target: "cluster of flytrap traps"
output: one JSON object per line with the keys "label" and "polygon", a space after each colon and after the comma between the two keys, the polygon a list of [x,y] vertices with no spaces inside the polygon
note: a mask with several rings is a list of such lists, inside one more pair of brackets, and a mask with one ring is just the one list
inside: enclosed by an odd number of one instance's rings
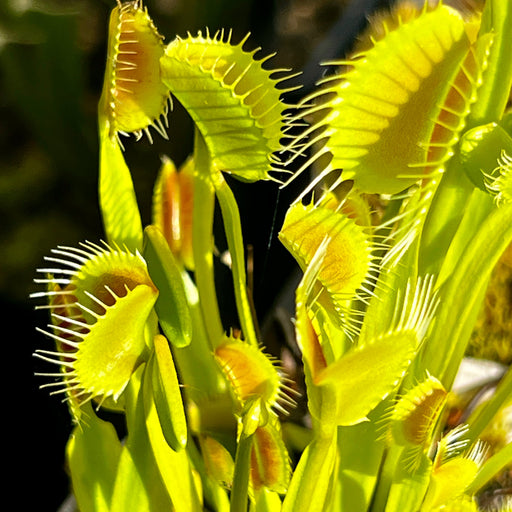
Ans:
{"label": "cluster of flytrap traps", "polygon": [[[489,0],[483,12],[465,16],[443,4],[418,9],[406,3],[376,20],[352,57],[333,63],[338,69],[298,106],[282,102],[288,71],[270,69],[258,50],[246,51],[246,39],[234,45],[228,33],[188,35],[165,46],[141,1],[119,3],[111,15],[107,67],[99,111],[100,157],[99,191],[106,241],[54,249],[39,281],[46,289],[33,296],[46,299],[52,322],[42,331],[55,342],[55,350],[37,350],[36,355],[56,367],[47,386],[65,395],[75,426],[66,450],[73,490],[81,512],[171,511],[281,511],[411,512],[478,511],[478,496],[512,461],[505,414],[512,388],[510,371],[500,382],[491,398],[456,422],[449,413],[465,399],[450,392],[473,330],[492,269],[512,239],[511,170],[511,114],[506,111],[512,75],[507,45],[512,39],[512,8],[507,0]],[[298,171],[313,170],[313,182],[289,208],[278,237],[304,272],[296,293],[295,337],[301,350],[308,412],[302,423],[291,424],[286,415],[299,399],[296,383],[287,378],[279,362],[264,352],[248,291],[239,207],[222,173],[247,182],[278,179],[293,164]],[[183,105],[195,124],[194,152],[178,171],[166,157],[154,188],[152,225],[143,228],[120,136],[134,134],[138,138],[154,129],[164,137],[171,95]],[[239,326],[223,326],[215,285],[213,227],[215,202],[220,206],[230,257]],[[100,408],[118,411],[126,416],[127,436],[122,444],[111,424],[97,416]],[[491,443],[482,441],[490,424],[502,433]],[[511,504],[503,494],[492,510],[510,510]]]}

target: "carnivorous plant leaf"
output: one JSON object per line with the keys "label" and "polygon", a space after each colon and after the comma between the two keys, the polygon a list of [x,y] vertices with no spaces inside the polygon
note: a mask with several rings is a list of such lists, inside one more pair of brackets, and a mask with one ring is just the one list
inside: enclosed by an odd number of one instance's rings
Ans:
{"label": "carnivorous plant leaf", "polygon": [[284,116],[286,106],[280,98],[284,90],[276,87],[283,79],[276,79],[271,76],[281,70],[267,70],[262,65],[269,58],[255,59],[256,50],[246,52],[243,48],[247,38],[236,45],[230,43],[231,35],[226,36],[222,30],[213,36],[199,34],[195,37],[177,38],[168,45],[161,60],[162,80],[188,111],[202,135],[210,153],[212,167],[219,171],[225,171],[244,181],[252,182],[262,179],[272,179],[268,172],[279,169],[280,163],[275,153],[282,148],[281,139],[288,123]]}
{"label": "carnivorous plant leaf", "polygon": [[135,133],[139,139],[144,129],[150,138],[148,126],[154,126],[161,134],[166,135],[159,119],[161,115],[166,115],[169,98],[169,91],[162,81],[159,61],[164,52],[163,38],[160,36],[141,0],[134,0],[121,3],[113,9],[110,19],[108,43],[107,68],[99,108],[100,128],[105,124],[108,128],[108,138],[118,137],[118,133],[126,134]]}
{"label": "carnivorous plant leaf", "polygon": [[364,287],[372,288],[372,277],[377,267],[372,254],[371,240],[362,227],[341,212],[327,207],[316,206],[312,203],[307,205],[297,202],[291,206],[286,215],[284,223],[279,234],[279,239],[294,257],[303,270],[310,264],[322,242],[326,241],[325,253],[318,270],[317,278],[325,292],[318,300],[325,307],[336,310],[341,321],[347,324],[346,329],[351,330],[350,318],[344,320],[350,314],[348,302],[358,294],[365,295]]}
{"label": "carnivorous plant leaf", "polygon": [[428,490],[421,511],[427,511],[434,510],[440,506],[449,503],[463,494],[474,479],[478,471],[482,461],[483,448],[478,442],[472,450],[463,456],[453,457],[433,470]]}
{"label": "carnivorous plant leaf", "polygon": [[434,425],[447,400],[447,392],[439,381],[432,376],[428,376],[425,380],[412,388],[404,395],[399,399],[392,413],[392,434],[397,443],[408,445],[409,444],[424,446],[430,439]]}
{"label": "carnivorous plant leaf", "polygon": [[416,469],[421,462],[421,454],[430,448],[433,432],[447,399],[447,392],[439,381],[429,374],[426,379],[416,385],[399,398],[391,414],[391,431],[394,441],[398,444],[406,447],[410,454],[410,469]]}
{"label": "carnivorous plant leaf", "polygon": [[193,179],[194,163],[193,158],[189,158],[178,171],[170,158],[164,157],[154,188],[153,197],[153,210],[152,214],[153,222],[163,233],[171,250],[178,261],[183,263],[187,269],[194,270],[192,246],[192,223],[193,201]]}
{"label": "carnivorous plant leaf", "polygon": [[183,404],[178,379],[171,352],[165,337],[157,335],[154,340],[154,350],[149,362],[147,371],[151,372],[151,379],[154,402],[164,437],[169,445],[174,451],[178,451],[186,447],[187,441],[187,426]]}
{"label": "carnivorous plant leaf", "polygon": [[231,384],[235,396],[242,408],[247,401],[259,397],[266,406],[286,412],[285,405],[293,406],[295,402],[285,393],[290,390],[286,384],[286,380],[279,368],[271,358],[263,353],[260,349],[233,337],[229,337],[214,350],[215,357],[228,380]]}
{"label": "carnivorous plant leaf", "polygon": [[142,1],[135,0],[118,4],[112,11],[109,29],[107,62],[102,94],[99,102],[98,115],[100,142],[100,180],[99,187],[101,208],[107,240],[111,243],[125,244],[132,250],[141,249],[142,237],[142,226],[130,172],[125,162],[121,149],[119,134],[135,133],[139,139],[144,130],[151,141],[151,137],[148,127],[153,126],[161,135],[167,136],[159,118],[162,115],[166,116],[169,97],[168,90],[161,80],[159,60],[164,51],[163,42],[147,12],[142,6]]}
{"label": "carnivorous plant leaf", "polygon": [[251,456],[251,484],[254,491],[260,491],[262,487],[272,490],[281,494],[285,494],[290,479],[291,471],[288,452],[282,438],[280,425],[277,417],[273,417],[265,426],[260,426],[255,430]]}
{"label": "carnivorous plant leaf", "polygon": [[156,302],[155,307],[159,321],[164,333],[172,344],[178,347],[184,347],[190,343],[192,330],[192,323],[181,271],[161,231],[154,224],[145,228],[144,232],[145,236],[144,255],[147,262],[149,274],[159,290],[159,297]]}
{"label": "carnivorous plant leaf", "polygon": [[328,366],[315,377],[314,381],[317,386],[326,387],[336,390],[337,425],[351,425],[365,420],[368,413],[396,387],[404,374],[416,350],[418,341],[415,332],[392,332],[360,348],[355,348],[344,355],[338,360]]}
{"label": "carnivorous plant leaf", "polygon": [[232,486],[234,466],[234,462],[232,457],[228,450],[219,442],[213,437],[206,435],[201,435],[199,439],[201,450],[208,475],[212,477],[216,481],[228,489]]}
{"label": "carnivorous plant leaf", "polygon": [[[47,284],[66,284],[65,288],[33,294],[34,297],[72,297],[72,309],[51,313],[53,319],[64,324],[53,323],[57,334],[45,333],[57,341],[61,351],[37,350],[36,356],[67,369],[60,374],[65,391],[73,394],[80,404],[95,398],[101,405],[107,398],[117,402],[135,369],[140,362],[145,350],[144,332],[147,320],[159,293],[148,276],[146,265],[140,255],[107,246],[102,247],[91,243],[84,243],[81,248],[63,247],[53,250],[53,256],[47,257],[47,261],[59,264],[64,268],[39,269],[46,274],[53,274],[48,278],[35,280]],[[63,316],[71,311],[71,317]],[[79,309],[81,316],[75,314]]]}
{"label": "carnivorous plant leaf", "polygon": [[331,63],[341,65],[341,71],[327,77],[320,83],[321,87],[304,101],[314,104],[306,111],[305,116],[320,116],[304,134],[310,138],[305,147],[320,143],[323,147],[312,157],[317,160],[321,154],[332,153],[332,162],[319,176],[324,176],[334,169],[343,169],[343,179],[352,179],[363,193],[398,193],[421,179],[439,172],[445,160],[453,154],[452,148],[463,125],[480,79],[481,67],[473,47],[475,27],[466,23],[458,12],[440,3],[432,9],[425,8],[393,29],[385,28],[384,38],[372,40],[373,46],[347,60]]}
{"label": "carnivorous plant leaf", "polygon": [[[51,318],[43,331],[56,348],[36,350],[36,356],[56,367],[45,386],[66,399],[75,426],[65,453],[77,504],[82,512],[392,512],[475,512],[491,481],[497,481],[512,460],[509,419],[512,372],[509,368],[489,397],[462,395],[445,411],[473,332],[492,343],[493,330],[475,324],[494,267],[512,241],[512,116],[510,111],[512,6],[509,0],[477,0],[484,10],[471,13],[434,1],[401,0],[387,12],[374,16],[348,56],[330,62],[318,86],[295,105],[288,104],[289,69],[270,69],[269,59],[248,48],[248,37],[233,45],[230,32],[188,34],[165,45],[141,0],[118,0],[110,16],[106,70],[98,109],[99,153],[99,202],[106,242],[56,247],[38,271],[44,290],[31,296],[44,299]],[[247,183],[270,179],[285,185],[308,169],[315,176],[287,210],[278,238],[304,273],[295,291],[295,320],[287,307],[284,344],[279,330],[258,326],[257,293],[251,278],[268,278],[267,268],[249,268],[241,212],[227,175]],[[194,123],[193,152],[178,171],[170,158],[164,157],[153,189],[151,223],[145,230],[121,136],[165,133],[172,93]],[[222,293],[218,270],[232,274],[229,294]],[[122,434],[102,417],[110,417],[107,407],[119,414]],[[303,385],[307,398],[288,416]],[[227,243],[226,259],[217,265],[217,250]],[[278,173],[288,173],[293,163],[292,178],[283,184]],[[235,319],[223,309],[234,299]],[[501,302],[494,305],[497,313],[509,311]],[[510,497],[493,508],[510,508]],[[500,290],[510,288],[505,272]]]}

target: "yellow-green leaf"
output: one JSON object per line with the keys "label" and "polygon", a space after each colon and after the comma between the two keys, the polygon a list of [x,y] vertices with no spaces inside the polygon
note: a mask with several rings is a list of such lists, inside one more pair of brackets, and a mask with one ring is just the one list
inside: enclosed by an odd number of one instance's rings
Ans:
{"label": "yellow-green leaf", "polygon": [[166,338],[158,334],[154,339],[154,351],[149,362],[147,371],[151,371],[151,381],[154,401],[163,435],[171,448],[176,451],[183,449],[187,443],[187,426],[183,403],[178,379],[171,352]]}
{"label": "yellow-green leaf", "polygon": [[445,504],[462,495],[467,487],[474,479],[478,470],[478,465],[473,461],[467,458],[457,457],[448,461],[433,471],[427,493],[422,510],[428,511],[437,507]]}
{"label": "yellow-green leaf", "polygon": [[398,444],[405,445],[414,445],[426,449],[429,442],[430,442],[433,430],[442,411],[447,399],[447,392],[439,381],[434,377],[429,375],[426,379],[413,387],[405,394],[401,396],[393,410],[391,417],[392,423],[392,431],[394,439]]}
{"label": "yellow-green leaf", "polygon": [[144,331],[147,319],[157,297],[156,290],[146,285],[139,285],[123,297],[119,297],[114,305],[107,307],[104,315],[98,317],[97,321],[90,328],[89,332],[78,345],[74,363],[78,387],[95,397],[102,398],[111,397],[116,401],[124,390],[132,374],[140,362],[145,348]]}
{"label": "yellow-green leaf", "polygon": [[285,495],[291,474],[291,470],[288,453],[282,438],[280,424],[276,417],[272,417],[270,421],[265,425],[257,428],[254,434],[251,456],[251,483],[254,490],[260,491],[263,487]]}
{"label": "yellow-green leaf", "polygon": [[117,409],[123,406],[118,401],[133,371],[142,359],[145,349],[144,330],[158,293],[148,274],[145,262],[139,253],[134,254],[114,247],[86,242],[77,247],[60,246],[44,259],[55,267],[38,270],[48,277],[35,281],[47,284],[47,291],[32,295],[47,297],[52,308],[52,332],[40,330],[57,341],[57,351],[38,350],[35,355],[61,368],[62,383],[52,383],[52,386],[62,385],[63,389],[54,392],[68,392],[72,412],[76,421],[80,421],[80,405],[91,399]]}
{"label": "yellow-green leaf", "polygon": [[224,487],[231,488],[233,480],[234,464],[233,458],[227,449],[219,442],[214,438],[205,434],[199,437],[199,441],[201,449],[201,453],[203,458],[207,474],[214,480]]}
{"label": "yellow-green leaf", "polygon": [[412,331],[399,331],[386,334],[360,348],[356,347],[348,352],[338,360],[328,366],[315,377],[315,385],[329,388],[335,392],[337,412],[337,425],[352,425],[365,420],[368,413],[397,386],[405,372],[416,350],[418,341],[416,333]]}
{"label": "yellow-green leaf", "polygon": [[329,310],[337,314],[341,324],[347,332],[352,332],[356,329],[351,323],[349,301],[359,295],[365,295],[364,287],[371,288],[377,266],[374,260],[369,236],[365,233],[364,228],[338,210],[323,206],[307,205],[297,202],[290,207],[279,235],[279,239],[295,258],[303,271],[310,265],[321,245],[325,245],[322,259],[318,265],[317,278],[323,292],[319,297],[320,303]]}
{"label": "yellow-green leaf", "polygon": [[260,399],[265,407],[286,411],[283,406],[288,405],[294,405],[293,400],[284,393],[288,389],[284,382],[284,378],[277,365],[270,357],[257,347],[233,337],[229,337],[215,349],[214,355],[219,365],[230,384],[234,395],[241,409],[252,400]]}
{"label": "yellow-green leaf", "polygon": [[100,165],[99,188],[100,204],[105,232],[109,243],[125,246],[130,250],[134,251],[142,247],[142,224],[130,171],[126,164],[117,138],[109,136],[108,126],[100,127]]}
{"label": "yellow-green leaf", "polygon": [[162,330],[171,343],[177,347],[184,347],[190,343],[192,330],[192,321],[186,294],[180,269],[161,231],[154,225],[145,227],[144,255],[147,261],[149,272],[159,291],[159,297],[156,302],[155,307]]}

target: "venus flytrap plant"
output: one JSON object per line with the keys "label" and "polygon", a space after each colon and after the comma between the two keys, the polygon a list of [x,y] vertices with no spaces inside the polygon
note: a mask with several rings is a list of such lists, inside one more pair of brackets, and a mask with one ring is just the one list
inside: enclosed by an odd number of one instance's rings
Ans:
{"label": "venus flytrap plant", "polygon": [[159,118],[166,115],[169,101],[169,91],[162,83],[160,77],[159,59],[164,51],[163,41],[147,12],[139,2],[120,3],[112,12],[110,20],[107,65],[102,93],[98,108],[98,118],[100,142],[100,176],[99,181],[100,203],[107,240],[127,245],[133,249],[140,249],[142,244],[142,226],[129,169],[124,161],[120,136],[134,133],[139,139],[144,131],[151,141],[149,126],[155,127],[160,133],[165,134]]}
{"label": "venus flytrap plant", "polygon": [[[433,510],[457,499],[463,494],[469,484],[473,482],[485,456],[485,449],[477,442],[469,452],[446,458],[446,453],[442,451],[441,447],[436,457],[432,471],[430,484],[422,506],[422,510]],[[447,440],[446,444],[449,444],[451,440]]]}
{"label": "venus flytrap plant", "polygon": [[[100,143],[99,196],[107,243],[55,248],[38,282],[46,289],[33,295],[48,301],[50,323],[44,333],[56,343],[56,350],[38,350],[35,355],[57,367],[48,386],[65,396],[76,424],[67,449],[72,485],[81,512],[159,511],[274,512],[434,512],[478,509],[474,496],[512,461],[509,443],[489,456],[481,434],[510,401],[512,382],[509,370],[490,399],[458,425],[448,425],[445,410],[493,267],[512,240],[512,207],[509,203],[510,125],[503,114],[512,83],[512,65],[504,46],[512,33],[512,7],[504,0],[488,0],[482,13],[469,18],[441,4],[415,9],[409,3],[375,19],[355,55],[333,63],[339,68],[296,108],[283,101],[288,70],[271,70],[256,50],[246,50],[247,38],[233,45],[229,31],[176,38],[166,46],[141,1],[120,2],[111,14],[106,75],[98,112]],[[249,296],[242,226],[236,198],[223,174],[249,183],[277,178],[294,161],[300,174],[311,166],[317,176],[290,207],[278,234],[303,274],[295,295],[295,334],[302,356],[308,413],[300,422],[310,443],[294,452],[282,427],[300,395],[275,358],[266,353]],[[151,137],[151,127],[164,136],[171,94],[185,107],[195,125],[193,153],[179,169],[165,156],[154,187],[152,224],[143,228],[120,136]],[[215,202],[219,205],[229,251],[239,325],[225,326],[215,280],[213,227]],[[106,407],[124,415],[128,432],[122,444],[110,423],[99,418]],[[288,132],[306,125],[297,136]]]}
{"label": "venus flytrap plant", "polygon": [[[226,171],[245,181],[270,178],[269,173],[277,163],[274,152],[281,148],[280,142],[286,123],[282,114],[286,107],[278,100],[282,92],[272,87],[262,88],[262,83],[274,86],[278,82],[271,78],[272,71],[263,70],[262,62],[254,59],[254,52],[243,51],[245,40],[237,45],[230,45],[230,36],[224,41],[224,34],[220,33],[212,38],[208,35],[176,40],[168,46],[162,62],[163,80],[188,110],[196,124],[194,156],[195,178],[194,187],[195,193],[193,218],[194,265],[200,300],[211,346],[220,361],[227,346],[222,343],[222,330],[215,302],[211,305],[213,288],[211,232],[213,217],[213,192],[218,199],[224,221],[229,250],[231,254],[236,302],[243,334],[247,343],[255,347],[259,345],[247,296],[243,242],[237,204],[220,171]],[[234,470],[233,497],[234,508],[241,507],[246,500],[249,462],[253,432],[247,432],[245,424],[252,416],[242,412],[242,424]],[[240,389],[239,375],[233,380],[232,366],[244,368],[244,355],[241,351],[235,365],[224,362],[223,368],[230,368],[228,375],[236,389]],[[199,91],[198,84],[204,84]]]}
{"label": "venus flytrap plant", "polygon": [[192,229],[193,191],[194,167],[192,158],[188,159],[180,169],[176,169],[175,165],[168,157],[164,157],[160,171],[154,187],[152,221],[160,230],[165,237],[172,252],[178,260],[182,262],[185,268],[192,270],[194,265],[192,246]]}
{"label": "venus flytrap plant", "polygon": [[[144,331],[146,322],[155,303],[158,293],[147,272],[146,266],[140,255],[88,243],[79,249],[64,247],[54,250],[54,256],[48,257],[47,261],[59,263],[65,268],[40,269],[44,273],[52,272],[53,276],[37,281],[51,285],[50,290],[33,296],[51,296],[50,304],[53,332],[45,332],[51,337],[56,338],[61,351],[55,352],[42,350],[35,352],[39,357],[67,369],[62,373],[64,390],[71,395],[73,402],[80,404],[94,399],[101,404],[106,400],[118,401],[126,386],[145,349]],[[109,343],[114,328],[117,344]],[[59,288],[64,283],[65,289]]]}
{"label": "venus flytrap plant", "polygon": [[[257,61],[254,56],[258,49],[248,52],[243,49],[245,39],[236,45],[230,44],[230,34],[224,42],[225,35],[221,32],[212,37],[200,35],[183,40],[178,38],[167,47],[162,63],[163,80],[189,112],[196,125],[194,157],[197,176],[197,191],[204,190],[205,195],[215,193],[219,201],[226,229],[227,240],[233,263],[233,275],[235,282],[235,293],[244,335],[251,344],[258,345],[245,290],[246,283],[244,257],[238,207],[220,171],[225,171],[244,181],[255,181],[261,179],[271,179],[270,172],[279,164],[275,153],[282,148],[280,141],[287,124],[283,114],[287,107],[280,101],[281,91],[274,87],[284,79],[273,79],[272,75],[286,70],[265,70],[262,66],[268,58]],[[198,206],[195,211],[202,218],[201,223],[208,226],[213,209],[200,211]],[[205,196],[195,204],[212,203]],[[201,268],[196,268],[199,282],[203,281]],[[217,324],[215,338],[212,342],[215,347],[219,340]],[[266,84],[273,87],[262,87]]]}
{"label": "venus flytrap plant", "polygon": [[424,451],[429,448],[434,428],[447,401],[447,392],[438,380],[430,375],[409,390],[404,395],[399,397],[392,411],[390,421],[393,441],[403,446],[408,453],[404,456],[411,459],[409,467],[412,471],[420,464]]}
{"label": "venus flytrap plant", "polygon": [[[239,446],[233,470],[233,501],[237,507],[235,499],[240,501],[240,507],[244,507],[250,483],[254,501],[258,502],[262,488],[268,491],[285,492],[290,473],[288,455],[281,436],[280,425],[275,411],[287,412],[285,406],[294,406],[295,402],[289,395],[294,391],[286,385],[286,380],[281,371],[270,358],[257,348],[233,337],[229,337],[214,350],[215,357],[231,386],[235,401],[235,413],[239,419],[238,437]],[[244,458],[239,451],[243,447]]]}
{"label": "venus flytrap plant", "polygon": [[318,270],[319,292],[319,301],[333,316],[349,336],[357,335],[358,321],[355,313],[350,311],[350,302],[357,299],[363,300],[375,286],[375,276],[379,268],[372,253],[372,242],[361,226],[337,209],[342,207],[333,208],[312,204],[304,206],[299,202],[292,206],[288,211],[279,237],[284,246],[289,250],[303,269],[307,268],[324,240],[328,239],[322,264]]}
{"label": "venus flytrap plant", "polygon": [[[359,145],[360,138],[357,138],[357,143],[349,143],[351,139],[348,138],[352,132],[348,129],[344,131],[343,130],[339,131],[334,128],[335,121],[332,122],[333,127],[331,128],[332,132],[332,136],[329,130],[331,126],[330,119],[338,119],[337,117],[339,110],[332,109],[331,114],[327,114],[326,117],[317,124],[313,126],[310,132],[314,134],[317,129],[327,125],[327,129],[320,134],[314,137],[312,144],[320,143],[324,139],[328,141],[331,140],[335,141],[337,136],[341,136],[341,140],[347,140],[348,153],[350,156],[351,154],[350,152],[353,148],[348,146],[356,146],[354,150],[358,149],[360,144]],[[417,268],[417,264],[413,261],[418,257],[414,257],[415,251],[417,251],[417,237],[421,230],[421,223],[416,223],[415,226],[416,231],[416,235],[412,237],[409,236],[410,231],[408,232],[409,240],[407,243],[409,247],[405,246],[406,250],[404,252],[401,247],[400,255],[401,255],[403,264],[408,264],[410,270],[414,272],[415,268]],[[354,101],[350,93],[350,83],[351,73],[355,73],[355,71],[351,71],[350,66],[346,76],[346,80],[341,82],[340,94],[344,102],[341,105],[349,104],[347,102],[351,100]],[[429,203],[433,196],[433,190],[427,187],[426,200],[424,199],[418,203],[422,207],[415,210],[415,211],[420,213],[428,211],[428,207]],[[478,86],[479,79],[475,78],[471,79],[470,68],[468,71],[467,64],[467,56],[464,62],[466,67],[462,66],[463,73],[466,78],[466,82],[473,83]],[[320,102],[320,106],[311,108],[310,112],[312,114],[316,113],[316,111],[324,109],[329,106],[336,103],[336,101],[331,94],[326,106]],[[479,55],[479,53],[483,53],[485,57],[485,48],[488,48],[489,42],[489,37],[484,36],[481,40],[480,45],[480,50],[476,52],[476,55]],[[447,98],[454,94],[453,91],[456,91],[457,95],[464,97],[459,85],[455,82],[452,90],[448,89],[448,94]],[[394,278],[387,279],[388,282],[386,283],[386,278],[385,276],[382,284],[384,287],[384,283],[389,285],[389,282],[394,280],[394,282],[391,286],[391,288],[396,290],[401,287],[396,285],[400,283]],[[458,125],[445,126],[443,121],[437,126],[445,129],[450,127],[453,131],[456,127],[459,131],[461,128],[460,122]],[[468,102],[465,108],[465,115],[467,115],[469,106],[473,100],[475,102],[475,98],[474,94],[468,95]],[[452,109],[454,108],[447,107],[446,112],[461,117],[463,113],[463,110],[460,110],[460,114],[457,114],[457,110]],[[427,40],[431,36],[427,30],[433,30],[437,31],[437,27],[434,29],[433,25],[430,29],[428,29],[428,25],[426,22],[424,26],[426,32],[424,33]],[[395,143],[393,146],[397,148],[399,154],[402,154],[398,148],[403,148],[403,144],[407,144],[407,140],[401,140],[400,143]],[[364,158],[365,150],[360,149],[360,152],[352,158],[358,162],[357,158],[360,157],[361,162]],[[375,181],[373,186],[378,187],[381,181],[379,178],[381,177],[377,170],[375,176]],[[345,117],[339,118],[344,122],[353,122],[354,116],[352,115],[348,115]],[[331,171],[328,169],[335,169],[338,165],[333,165],[328,168],[320,174],[321,179],[327,172]],[[407,257],[406,255],[407,251],[414,258],[412,261],[405,263],[404,261]],[[323,145],[331,151],[336,156],[335,147],[328,148],[329,142],[328,142]],[[361,58],[362,65],[366,64],[370,60],[366,54],[365,56],[363,56],[367,58]],[[347,154],[347,151],[344,151],[344,147],[342,151],[339,152],[341,158],[345,158]],[[356,88],[356,93],[362,95],[367,89],[363,88],[362,90]],[[379,92],[375,87],[370,97],[375,98],[375,94],[378,94]],[[335,84],[339,77],[335,76],[328,81]],[[373,321],[369,313],[365,316],[365,321]],[[386,129],[390,135],[394,132],[391,127],[386,126]],[[483,69],[483,64],[478,65],[478,60],[477,62],[476,70]],[[407,274],[403,271],[401,274],[402,283],[404,277],[407,278]],[[399,183],[400,179],[396,178],[396,187],[402,187]],[[422,32],[415,31],[414,35],[421,37]],[[328,89],[328,92],[332,92],[336,90],[336,84],[331,89]],[[375,510],[379,510],[384,504],[380,503]],[[407,62],[409,55],[405,61],[403,55],[402,57],[401,63]],[[460,18],[456,23],[460,27],[462,27]],[[363,112],[368,103],[367,101],[364,102],[365,107],[361,107]],[[404,166],[398,165],[395,167],[398,169],[403,169]],[[401,129],[404,127],[404,123],[402,121],[399,125]],[[443,10],[438,8],[437,11],[437,16]],[[453,66],[453,60],[449,59],[450,63],[449,66]],[[450,144],[453,144],[453,137],[452,142],[446,144],[446,148],[448,148]],[[389,298],[390,294],[388,293],[383,293],[384,297],[388,296]],[[349,66],[354,63],[350,62],[344,63]],[[366,322],[363,325],[363,330],[365,333]],[[345,162],[344,162],[338,166],[342,167],[345,165],[346,168]],[[416,140],[415,144],[419,140],[414,138],[410,140],[412,141]],[[342,178],[348,174],[342,172]],[[450,17],[453,13],[445,12]],[[435,163],[442,164],[442,159]],[[369,307],[369,312],[373,305],[372,302]],[[398,37],[399,28],[396,32],[396,37]],[[364,79],[368,79],[369,75],[365,75]],[[409,274],[409,278],[414,276],[414,274]],[[436,222],[440,223],[439,220],[436,216]],[[379,305],[377,302],[376,305],[377,309],[379,309]],[[387,305],[389,311],[389,304],[385,304],[384,309]],[[378,443],[373,443],[374,447],[378,445]],[[437,361],[442,361],[442,358],[438,358]],[[366,505],[359,504],[360,508]],[[439,37],[435,37],[436,40],[439,41]],[[456,360],[460,362],[460,356]],[[384,161],[383,157],[381,160],[382,164]],[[379,67],[384,65],[379,63]],[[389,88],[385,90],[389,93]],[[353,131],[355,137],[356,130]],[[319,154],[315,153],[315,158]],[[412,163],[409,159],[408,164]],[[389,152],[386,156],[389,158]],[[367,112],[365,120],[368,116]],[[376,139],[380,142],[380,138]],[[355,495],[358,491],[354,491]],[[378,43],[377,42],[375,46],[376,48]],[[386,190],[382,189],[383,193]],[[397,45],[397,49],[400,47]],[[435,104],[439,106],[439,103]],[[386,60],[385,62],[390,62]],[[407,109],[409,106],[407,104]],[[344,90],[347,89],[347,92]],[[379,497],[379,494],[376,495]],[[378,503],[378,500],[375,501]],[[435,100],[438,102],[439,100]],[[404,132],[400,132],[401,134]],[[402,503],[402,507],[404,506]]]}
{"label": "venus flytrap plant", "polygon": [[[438,6],[431,10],[425,5],[424,9],[390,32],[385,21],[381,23],[386,37],[372,40],[372,48],[348,60],[331,63],[347,68],[324,79],[319,90],[305,101],[316,103],[306,111],[306,115],[322,114],[306,133],[315,134],[305,147],[322,142],[322,150],[314,153],[317,159],[324,153],[329,153],[333,156],[330,165],[320,173],[319,180],[335,169],[344,169],[343,179],[353,179],[361,191],[393,194],[402,191],[422,178],[434,178],[442,169],[442,164],[450,155],[450,149],[463,125],[463,118],[467,113],[477,82],[472,46],[475,28],[465,23],[457,12],[444,6]],[[426,112],[420,127],[414,120],[418,111]]]}

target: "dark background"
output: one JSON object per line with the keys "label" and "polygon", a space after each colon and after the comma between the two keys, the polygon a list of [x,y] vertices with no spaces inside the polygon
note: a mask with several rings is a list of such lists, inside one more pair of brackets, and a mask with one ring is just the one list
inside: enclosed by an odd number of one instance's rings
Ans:
{"label": "dark background", "polygon": [[[8,477],[4,500],[17,510],[56,511],[68,492],[68,481],[64,465],[64,447],[72,426],[65,403],[37,387],[45,381],[32,374],[50,370],[31,356],[36,348],[51,348],[51,342],[35,331],[35,326],[45,327],[48,313],[34,310],[35,302],[27,297],[39,288],[32,281],[45,256],[57,245],[75,245],[82,240],[99,241],[103,235],[97,200],[98,147],[96,129],[96,107],[101,90],[105,59],[108,16],[115,1],[87,0],[0,0],[0,308],[2,324],[3,361],[2,384],[7,403],[2,414],[4,438],[3,460]],[[286,99],[293,104],[325,71],[317,62],[343,56],[364,24],[368,12],[389,2],[368,0],[146,0],[146,6],[167,43],[176,36],[208,27],[212,33],[218,28],[233,28],[233,42],[240,40],[249,30],[252,34],[247,47],[261,46],[266,54],[278,51],[271,65],[304,72],[298,80],[306,87]],[[255,307],[261,320],[266,317],[295,265],[275,240],[287,206],[302,185],[300,181],[281,192],[277,203],[278,186],[274,183],[242,184],[229,180],[240,205],[245,241],[254,248]],[[179,165],[191,150],[191,123],[177,103],[170,115],[169,142],[155,134],[153,147],[144,138],[140,143],[126,142],[126,157],[131,169],[144,223],[149,224],[152,188],[162,153],[171,156]],[[230,276],[220,276],[221,283]]]}

